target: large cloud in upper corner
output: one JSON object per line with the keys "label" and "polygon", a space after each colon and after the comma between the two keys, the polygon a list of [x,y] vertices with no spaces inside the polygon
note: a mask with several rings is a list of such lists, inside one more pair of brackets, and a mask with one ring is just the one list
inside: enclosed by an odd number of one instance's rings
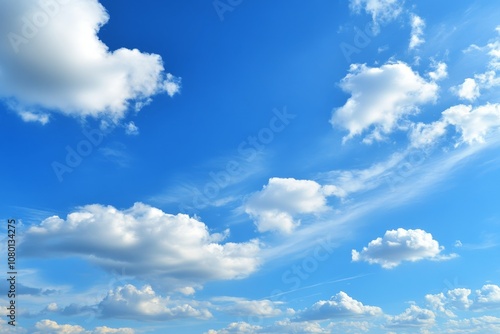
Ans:
{"label": "large cloud in upper corner", "polygon": [[425,259],[436,260],[447,260],[456,257],[456,254],[447,255],[440,255],[443,249],[430,233],[420,229],[410,230],[400,229],[386,231],[384,237],[380,237],[372,241],[360,252],[352,249],[352,259],[354,262],[361,261],[365,261],[371,264],[380,264],[383,268],[390,269],[396,267],[404,261],[409,261],[413,262]]}
{"label": "large cloud in upper corner", "polygon": [[165,290],[173,290],[189,287],[197,287],[208,281],[215,280],[228,280],[246,277],[258,269],[260,248],[259,242],[255,240],[242,243],[222,242],[228,234],[210,233],[205,224],[184,214],[172,215],[150,206],[137,202],[133,207],[122,211],[110,206],[88,205],[70,214],[64,219],[54,216],[46,219],[38,225],[29,228],[20,242],[24,254],[33,257],[62,257],[75,256],[83,258],[109,271],[122,272],[151,283]]}
{"label": "large cloud in upper corner", "polygon": [[0,1],[0,34],[4,37],[0,41],[0,97],[26,121],[37,121],[44,124],[48,122],[51,111],[79,118],[86,117],[105,118],[112,122],[116,122],[124,117],[129,108],[138,109],[149,102],[153,95],[165,92],[172,96],[180,90],[180,79],[165,72],[161,56],[123,48],[112,51],[97,36],[98,31],[109,19],[109,15],[98,0],[49,0],[40,2],[31,0]]}
{"label": "large cloud in upper corner", "polygon": [[437,99],[438,85],[432,81],[427,81],[414,71],[406,63],[398,62],[386,64],[378,68],[373,68],[357,64],[351,65],[350,72],[340,83],[341,88],[352,95],[344,105],[334,111],[331,120],[332,125],[341,127],[349,131],[348,135],[344,137],[344,141],[361,134],[367,130],[372,129],[371,133],[363,140],[369,143],[375,140],[380,140],[396,128],[401,119],[418,111],[418,106],[426,103],[433,102]]}

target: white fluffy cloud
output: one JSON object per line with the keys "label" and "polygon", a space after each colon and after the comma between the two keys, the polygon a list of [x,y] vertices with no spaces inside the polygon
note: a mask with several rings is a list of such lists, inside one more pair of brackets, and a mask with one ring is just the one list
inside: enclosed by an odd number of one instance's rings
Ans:
{"label": "white fluffy cloud", "polygon": [[350,0],[350,7],[354,12],[358,13],[362,10],[371,15],[374,25],[373,29],[375,34],[379,32],[379,24],[388,22],[395,19],[402,13],[403,7],[403,1],[397,0]]}
{"label": "white fluffy cloud", "polygon": [[454,89],[456,95],[460,98],[466,100],[473,101],[479,97],[480,95],[479,87],[475,80],[471,78],[466,78],[463,83]]}
{"label": "white fluffy cloud", "polygon": [[112,318],[133,319],[141,321],[148,320],[155,320],[164,321],[173,319],[190,318],[209,319],[212,315],[207,309],[196,309],[188,304],[179,304],[170,300],[157,295],[151,286],[145,286],[139,289],[129,284],[122,287],[118,287],[113,291],[108,292],[108,294],[98,305],[101,317]]}
{"label": "white fluffy cloud", "polygon": [[0,1],[0,32],[5,38],[0,39],[0,98],[6,99],[9,106],[20,114],[25,121],[38,121],[46,124],[52,111],[79,118],[90,116],[116,122],[124,117],[128,109],[148,103],[153,95],[165,92],[171,96],[179,92],[180,80],[165,72],[161,56],[124,48],[110,50],[97,36],[98,31],[109,19],[109,15],[98,0],[51,0],[46,1],[18,0],[18,1]]}
{"label": "white fluffy cloud", "polygon": [[434,70],[429,72],[428,75],[433,81],[438,81],[447,77],[448,76],[447,69],[447,64],[443,62],[438,62],[433,64]]}
{"label": "white fluffy cloud", "polygon": [[327,301],[322,300],[317,302],[310,308],[299,313],[297,321],[303,321],[318,320],[331,319],[341,317],[348,317],[371,316],[381,315],[382,311],[381,308],[373,306],[365,306],[360,302],[352,298],[344,292],[341,291],[337,294]]}
{"label": "white fluffy cloud", "polygon": [[40,321],[35,324],[35,328],[38,330],[33,334],[133,334],[136,332],[130,328],[118,328],[118,329],[106,327],[98,327],[91,331],[86,330],[82,327],[78,325],[69,325],[67,324],[61,325],[54,321],[45,319]]}
{"label": "white fluffy cloud", "polygon": [[465,310],[469,309],[473,302],[469,297],[471,294],[471,290],[463,288],[455,288],[457,289],[450,290],[445,293],[441,293],[433,295],[431,294],[426,295],[425,298],[428,304],[435,310],[443,313],[450,317],[456,317],[452,310]]}
{"label": "white fluffy cloud", "polygon": [[480,290],[476,290],[476,296],[477,296],[475,301],[474,308],[479,309],[500,309],[500,286],[492,284],[488,284],[483,286]]}
{"label": "white fluffy cloud", "polygon": [[294,215],[318,213],[328,210],[326,197],[335,194],[336,187],[332,186],[322,186],[315,181],[307,180],[298,180],[291,178],[271,178],[266,186],[260,191],[252,195],[247,201],[245,205],[245,212],[253,218],[257,227],[260,232],[273,231],[277,231],[285,233],[291,233],[301,222],[294,219]]}
{"label": "white fluffy cloud", "polygon": [[410,142],[412,147],[419,148],[434,145],[437,141],[437,140],[445,134],[448,126],[447,121],[439,120],[434,122],[427,124],[421,122],[413,124],[410,131],[409,136]]}
{"label": "white fluffy cloud", "polygon": [[111,206],[93,205],[86,206],[70,214],[64,219],[54,216],[46,219],[38,225],[29,228],[22,241],[22,248],[27,256],[80,256],[108,270],[127,273],[140,279],[144,279],[169,289],[177,289],[188,286],[196,286],[210,280],[222,280],[242,278],[254,272],[258,268],[260,247],[257,240],[241,243],[221,243],[222,234],[210,234],[206,225],[195,219],[183,214],[175,215],[167,214],[160,210],[141,203],[136,203],[132,208],[121,211]]}
{"label": "white fluffy cloud", "polygon": [[437,99],[438,85],[432,81],[427,81],[414,71],[406,63],[398,62],[386,64],[378,68],[371,68],[365,65],[351,65],[350,72],[340,83],[342,89],[352,95],[345,104],[334,111],[331,120],[332,125],[341,127],[349,131],[348,135],[344,137],[344,141],[361,134],[371,128],[371,133],[363,140],[369,143],[375,140],[380,140],[395,129],[404,117],[418,112],[418,106],[426,103],[433,102]]}
{"label": "white fluffy cloud", "polygon": [[449,108],[442,113],[442,117],[445,122],[454,126],[461,135],[461,142],[471,144],[475,142],[481,143],[485,141],[485,137],[492,131],[500,127],[500,104],[487,104],[474,108],[469,105],[458,105]]}
{"label": "white fluffy cloud", "polygon": [[482,311],[489,310],[500,309],[500,286],[492,284],[487,284],[473,293],[472,290],[465,288],[458,288],[449,290],[445,293],[433,294],[435,295],[429,294],[424,297],[431,308],[445,314],[450,317],[457,317],[453,311],[458,310],[462,311],[467,310]]}
{"label": "white fluffy cloud", "polygon": [[430,310],[421,308],[415,305],[412,305],[401,314],[396,316],[389,316],[388,321],[386,326],[390,328],[393,327],[397,328],[404,327],[425,327],[434,326],[436,318],[435,313]]}
{"label": "white fluffy cloud", "polygon": [[425,26],[425,21],[420,17],[418,15],[412,14],[411,17],[411,35],[409,45],[409,49],[413,49],[424,43],[425,41],[423,37],[423,29]]}
{"label": "white fluffy cloud", "polygon": [[413,262],[425,259],[436,260],[444,260],[452,258],[457,255],[442,256],[441,253],[444,247],[439,245],[437,241],[433,239],[432,235],[420,229],[412,230],[413,229],[406,230],[400,227],[399,229],[386,231],[384,237],[380,237],[372,241],[360,252],[352,249],[352,260],[356,262],[359,261],[365,261],[371,264],[378,264],[387,269],[393,268],[399,265],[404,261],[409,261]]}
{"label": "white fluffy cloud", "polygon": [[[491,58],[487,65],[488,69],[486,72],[479,74],[475,74],[473,78],[466,78],[462,84],[451,88],[451,91],[461,99],[470,101],[474,101],[481,96],[481,90],[487,90],[500,85],[500,79],[497,75],[497,71],[500,70],[500,39],[498,35],[497,37],[485,46],[481,47],[473,45],[465,51],[481,51],[487,54]],[[499,34],[500,32],[500,26],[496,29]]]}
{"label": "white fluffy cloud", "polygon": [[421,123],[413,124],[409,135],[412,147],[422,147],[430,145],[436,142],[436,140],[444,135],[451,124],[461,136],[455,145],[457,146],[462,143],[470,144],[479,143],[484,143],[488,135],[500,128],[500,104],[487,104],[476,107],[460,104],[451,107],[442,112],[441,118],[437,121],[427,124]]}

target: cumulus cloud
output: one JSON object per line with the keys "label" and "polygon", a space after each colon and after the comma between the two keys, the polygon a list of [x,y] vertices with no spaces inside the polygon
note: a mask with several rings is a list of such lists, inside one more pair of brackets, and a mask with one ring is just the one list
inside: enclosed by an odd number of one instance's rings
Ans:
{"label": "cumulus cloud", "polygon": [[98,327],[93,330],[89,331],[78,325],[69,325],[67,324],[61,325],[54,321],[45,319],[40,321],[35,324],[35,328],[38,330],[33,334],[133,334],[136,332],[130,328],[118,328],[118,329],[106,327]]}
{"label": "cumulus cloud", "polygon": [[133,207],[122,211],[111,206],[93,205],[85,206],[70,214],[65,219],[55,216],[46,219],[39,224],[28,228],[22,241],[24,255],[41,257],[68,256],[80,256],[109,271],[122,272],[159,285],[166,289],[175,290],[184,287],[198,286],[209,280],[226,280],[246,277],[258,269],[260,246],[257,240],[241,243],[221,242],[221,234],[210,234],[205,224],[184,214],[172,215],[150,206],[137,202]]}
{"label": "cumulus cloud", "polygon": [[365,11],[367,14],[371,15],[374,24],[373,31],[376,35],[379,31],[379,25],[383,23],[389,22],[395,19],[402,13],[403,7],[403,1],[397,0],[350,0],[350,6],[351,10],[357,13],[361,12],[361,10]]}
{"label": "cumulus cloud", "polygon": [[493,132],[497,131],[500,126],[500,104],[487,104],[476,107],[460,104],[451,107],[442,112],[441,118],[437,121],[427,124],[422,123],[412,124],[409,135],[412,147],[423,147],[431,145],[446,133],[449,126],[453,126],[460,136],[455,145],[457,146],[463,143],[471,145],[475,143],[484,143],[487,136]]}
{"label": "cumulus cloud", "polygon": [[328,210],[327,201],[326,197],[335,194],[337,189],[333,186],[322,186],[315,181],[307,180],[298,180],[291,178],[271,178],[266,186],[260,191],[254,194],[247,200],[244,208],[246,213],[250,215],[254,220],[259,232],[274,231],[278,231],[284,233],[290,233],[300,224],[300,220],[295,220],[293,215],[320,213]]}
{"label": "cumulus cloud", "polygon": [[51,113],[55,112],[78,118],[90,117],[104,119],[115,123],[124,118],[128,109],[143,105],[154,95],[165,92],[171,96],[179,92],[181,80],[164,71],[163,61],[160,55],[141,52],[136,49],[121,48],[116,50],[110,50],[98,37],[98,30],[110,20],[108,13],[98,0],[63,0],[43,1],[19,0],[17,1],[0,1],[0,32],[5,38],[0,39],[0,97],[26,121],[36,121],[44,124],[48,122]]}
{"label": "cumulus cloud", "polygon": [[472,101],[473,101],[479,97],[480,95],[479,87],[475,80],[471,78],[466,78],[462,84],[454,88],[453,90],[457,96],[461,99]]}
{"label": "cumulus cloud", "polygon": [[99,303],[98,308],[102,317],[107,318],[112,318],[133,319],[141,321],[148,320],[156,320],[161,321],[184,318],[194,318],[207,319],[212,316],[208,310],[204,309],[196,309],[188,304],[179,304],[172,301],[168,298],[163,298],[155,293],[151,286],[145,286],[139,289],[129,284],[122,287],[118,287],[113,291],[108,292],[107,296]]}
{"label": "cumulus cloud", "polygon": [[429,72],[428,71],[428,76],[434,81],[438,81],[447,77],[448,76],[447,69],[447,64],[443,62],[438,62],[433,64],[434,70]]}
{"label": "cumulus cloud", "polygon": [[471,290],[463,288],[458,288],[447,291],[446,293],[441,293],[433,295],[431,294],[426,295],[425,298],[430,307],[435,310],[443,313],[450,317],[455,317],[453,310],[465,310],[469,309],[473,302],[469,297],[471,294]]}
{"label": "cumulus cloud", "polygon": [[463,311],[467,310],[482,311],[500,309],[500,286],[493,284],[488,284],[473,292],[471,289],[463,288],[458,288],[446,291],[445,293],[431,294],[426,295],[425,298],[428,304],[432,309],[445,314],[449,317],[456,317],[454,311],[458,310]]}
{"label": "cumulus cloud", "polygon": [[[478,50],[487,54],[491,58],[487,65],[488,69],[485,73],[475,74],[473,78],[466,78],[462,84],[451,88],[451,91],[461,99],[470,101],[472,102],[481,96],[481,90],[487,90],[500,85],[500,79],[497,75],[497,71],[500,70],[500,39],[498,35],[497,37],[485,46],[481,47],[472,44],[466,51],[474,50]],[[497,27],[497,32],[500,33],[500,27]]]}
{"label": "cumulus cloud", "polygon": [[412,124],[411,128],[409,133],[410,145],[415,148],[420,148],[432,145],[436,143],[438,139],[445,135],[447,129],[448,123],[442,120],[439,120],[434,122],[426,124],[421,122],[416,123]]}
{"label": "cumulus cloud", "polygon": [[444,249],[437,241],[433,239],[432,235],[420,229],[412,230],[413,229],[406,230],[401,228],[387,231],[384,236],[371,241],[361,252],[352,249],[352,262],[363,261],[373,264],[378,264],[386,269],[390,269],[399,265],[404,261],[416,262],[424,259],[437,260],[445,260],[450,259],[456,256],[455,254],[444,256],[440,254]]}
{"label": "cumulus cloud", "polygon": [[436,317],[433,311],[427,309],[423,309],[415,305],[411,305],[405,312],[399,315],[395,316],[389,316],[386,326],[390,328],[393,327],[399,328],[400,327],[429,327],[435,324]]}
{"label": "cumulus cloud", "polygon": [[341,291],[337,294],[327,301],[322,300],[317,302],[310,308],[300,312],[296,320],[299,321],[305,321],[318,320],[331,319],[339,317],[348,317],[371,316],[381,315],[382,311],[381,308],[373,306],[365,306],[360,302],[352,298],[344,292]]}
{"label": "cumulus cloud", "polygon": [[425,42],[424,38],[422,37],[423,35],[423,29],[425,26],[425,21],[420,17],[418,15],[412,14],[411,17],[411,35],[409,45],[409,50],[414,49]]}
{"label": "cumulus cloud", "polygon": [[500,309],[500,286],[492,284],[488,284],[483,286],[480,290],[476,290],[476,296],[477,296],[475,301],[474,308],[479,309]]}
{"label": "cumulus cloud", "polygon": [[126,134],[131,135],[138,135],[139,133],[139,129],[135,124],[134,122],[130,122],[125,125],[125,130]]}
{"label": "cumulus cloud", "polygon": [[485,137],[492,131],[498,129],[500,126],[500,104],[487,104],[474,108],[469,105],[459,105],[450,107],[442,113],[442,117],[445,122],[454,126],[461,135],[461,142],[469,144],[476,142],[482,143],[485,142]]}
{"label": "cumulus cloud", "polygon": [[369,143],[375,140],[381,140],[388,134],[398,127],[400,121],[406,117],[419,111],[418,106],[426,103],[433,102],[437,99],[438,85],[432,81],[428,82],[406,64],[401,62],[396,63],[389,63],[377,68],[357,64],[351,65],[350,72],[340,83],[341,89],[352,95],[343,106],[334,110],[330,121],[332,125],[341,127],[349,131],[348,135],[344,137],[344,141],[361,134],[371,128],[371,132],[363,141]]}

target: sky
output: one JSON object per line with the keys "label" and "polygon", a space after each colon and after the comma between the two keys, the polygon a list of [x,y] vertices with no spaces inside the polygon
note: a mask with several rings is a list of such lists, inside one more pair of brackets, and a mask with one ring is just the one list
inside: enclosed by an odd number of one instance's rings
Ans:
{"label": "sky", "polygon": [[[494,1],[329,0],[305,1],[186,0],[178,1],[40,0],[0,1],[0,204],[2,273],[0,333],[104,334],[175,333],[197,334],[344,333],[402,334],[407,333],[500,333],[500,212],[498,208],[500,167],[500,6]],[[8,297],[8,220],[16,220],[16,297]],[[15,328],[6,315],[13,299],[16,306]]]}

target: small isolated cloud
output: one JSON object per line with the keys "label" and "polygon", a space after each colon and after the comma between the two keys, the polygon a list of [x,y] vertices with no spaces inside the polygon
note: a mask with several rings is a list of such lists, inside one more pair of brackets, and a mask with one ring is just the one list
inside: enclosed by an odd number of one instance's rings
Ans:
{"label": "small isolated cloud", "polygon": [[380,237],[372,241],[360,252],[352,249],[352,262],[364,261],[373,264],[378,264],[387,269],[393,268],[405,261],[416,262],[424,259],[435,260],[447,260],[457,256],[455,254],[444,256],[440,254],[444,249],[437,241],[433,239],[432,235],[420,229],[412,230],[413,229],[406,230],[400,227],[399,229],[386,231],[384,237]]}
{"label": "small isolated cloud", "polygon": [[[210,234],[206,225],[198,220],[183,214],[174,215],[168,214],[156,208],[137,202],[133,207],[122,211],[111,206],[93,205],[85,206],[70,214],[65,219],[55,216],[46,219],[39,224],[31,227],[27,230],[22,241],[23,254],[34,257],[56,257],[79,256],[109,271],[116,272],[124,272],[137,278],[156,283],[166,289],[176,290],[188,286],[197,286],[211,280],[228,280],[246,277],[258,269],[260,246],[257,240],[242,243],[222,242],[220,234]],[[146,262],[141,254],[149,254]],[[97,239],[95,231],[100,231]]]}
{"label": "small isolated cloud", "polygon": [[133,319],[141,321],[153,320],[160,321],[187,318],[192,318],[207,319],[212,317],[211,313],[205,309],[196,309],[188,304],[180,304],[172,301],[168,298],[163,298],[155,293],[151,286],[145,286],[139,289],[134,286],[129,284],[122,287],[118,287],[113,291],[108,292],[107,296],[99,303],[98,308],[102,317],[107,318]]}
{"label": "small isolated cloud", "polygon": [[165,71],[161,55],[140,52],[136,49],[120,48],[112,51],[98,37],[99,29],[108,22],[109,16],[105,8],[96,0],[48,1],[16,0],[18,1],[0,1],[0,32],[5,38],[0,39],[0,99],[6,100],[8,106],[19,114],[24,121],[35,121],[44,124],[48,122],[51,114],[55,112],[80,119],[85,117],[102,118],[116,123],[124,117],[128,110],[147,104],[151,97],[157,94],[166,93],[172,96],[180,91],[180,80]]}
{"label": "small isolated cloud", "polygon": [[352,298],[344,292],[341,291],[337,294],[327,301],[322,300],[317,302],[310,308],[300,312],[296,320],[297,321],[303,321],[320,320],[349,317],[372,316],[382,315],[382,309],[374,306],[367,306]]}
{"label": "small isolated cloud", "polygon": [[427,124],[420,122],[412,124],[409,134],[410,143],[412,147],[416,148],[420,148],[432,145],[436,143],[438,139],[445,135],[447,129],[448,123],[442,120],[440,120]]}
{"label": "small isolated cloud", "polygon": [[419,105],[435,101],[437,99],[438,85],[432,81],[427,81],[414,71],[406,63],[398,62],[386,64],[378,68],[371,68],[365,65],[351,65],[350,72],[340,83],[341,89],[352,95],[343,106],[334,110],[330,121],[333,126],[338,126],[349,131],[348,135],[344,137],[344,141],[371,129],[371,133],[363,141],[369,143],[375,140],[381,140],[388,134],[398,127],[400,121],[407,116],[417,113]]}
{"label": "small isolated cloud", "polygon": [[434,70],[429,72],[428,75],[433,81],[438,81],[447,77],[448,75],[447,68],[447,64],[443,62],[437,62],[432,65],[434,69]]}
{"label": "small isolated cloud", "polygon": [[35,324],[36,332],[33,334],[132,334],[136,333],[133,329],[129,328],[118,328],[118,329],[106,327],[98,327],[93,330],[89,331],[78,325],[71,325],[67,324],[61,325],[56,322],[51,320],[46,319],[40,321]]}
{"label": "small isolated cloud", "polygon": [[323,212],[328,210],[327,201],[326,197],[334,194],[336,189],[334,186],[322,186],[315,181],[307,180],[298,180],[291,178],[271,178],[266,186],[260,191],[252,195],[247,201],[244,208],[246,213],[250,215],[254,220],[259,232],[274,231],[278,231],[284,233],[291,233],[296,227],[300,225],[300,220],[295,220],[293,215],[302,214],[310,214]]}
{"label": "small isolated cloud", "polygon": [[422,37],[423,35],[423,29],[425,26],[425,21],[420,17],[418,15],[412,14],[411,17],[411,35],[409,45],[409,50],[414,49],[425,42],[424,38]]}
{"label": "small isolated cloud", "polygon": [[389,316],[387,322],[386,327],[391,328],[417,327],[429,327],[435,324],[436,317],[434,313],[430,310],[421,308],[415,305],[411,305],[405,312],[399,315],[395,316]]}
{"label": "small isolated cloud", "polygon": [[363,10],[368,14],[372,16],[373,24],[373,32],[377,35],[380,29],[378,25],[389,22],[395,19],[402,13],[403,7],[403,1],[399,0],[350,0],[350,7],[353,12],[359,13]]}
{"label": "small isolated cloud", "polygon": [[480,92],[479,87],[475,80],[471,78],[466,78],[462,84],[452,89],[459,98],[465,100],[473,101],[479,97],[480,96]]}
{"label": "small isolated cloud", "polygon": [[135,124],[134,122],[130,122],[125,125],[125,131],[127,135],[138,135],[139,133],[139,129]]}

